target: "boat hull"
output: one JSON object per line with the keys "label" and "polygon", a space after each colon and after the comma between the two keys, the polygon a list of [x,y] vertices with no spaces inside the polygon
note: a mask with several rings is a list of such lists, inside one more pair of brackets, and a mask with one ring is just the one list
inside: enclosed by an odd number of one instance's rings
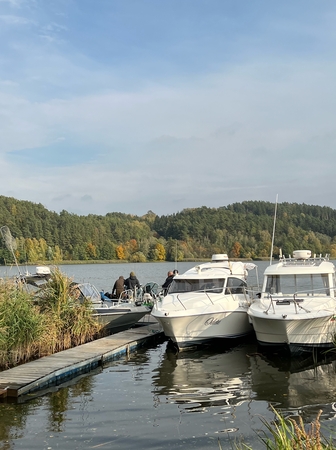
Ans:
{"label": "boat hull", "polygon": [[133,326],[146,315],[150,313],[150,309],[144,306],[143,306],[132,309],[127,307],[123,308],[114,308],[116,309],[108,308],[97,308],[93,314],[93,316],[97,318],[98,322],[109,332],[115,332],[124,330],[129,328]]}
{"label": "boat hull", "polygon": [[336,329],[336,321],[333,314],[328,314],[317,317],[308,317],[304,318],[290,317],[274,317],[270,316],[264,317],[249,314],[255,332],[258,343],[262,345],[275,346],[287,346],[294,349],[296,348],[309,349],[317,347],[331,347],[334,345]]}
{"label": "boat hull", "polygon": [[202,345],[209,343],[209,341],[221,339],[230,340],[241,338],[251,333],[253,329],[250,323],[245,309],[238,309],[234,311],[227,311],[192,314],[167,314],[156,311],[151,313],[158,320],[162,327],[165,335],[169,338],[180,348]]}

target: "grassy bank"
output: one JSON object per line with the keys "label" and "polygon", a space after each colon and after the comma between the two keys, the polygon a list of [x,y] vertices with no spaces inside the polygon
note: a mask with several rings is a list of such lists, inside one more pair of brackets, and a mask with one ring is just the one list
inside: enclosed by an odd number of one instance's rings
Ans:
{"label": "grassy bank", "polygon": [[[326,438],[322,435],[320,419],[323,410],[320,410],[315,420],[308,425],[305,425],[301,416],[297,418],[285,418],[277,411],[272,407],[276,419],[272,422],[261,419],[264,429],[257,432],[259,438],[265,449],[270,450],[335,450],[336,446],[334,445],[332,437]],[[253,450],[253,448],[243,442],[234,445],[236,450]],[[219,441],[219,446],[221,450],[222,448]]]}
{"label": "grassy bank", "polygon": [[102,328],[92,315],[92,310],[89,302],[80,303],[71,285],[72,280],[58,270],[54,268],[50,282],[36,294],[28,292],[24,283],[18,283],[11,280],[0,280],[0,369],[5,369],[22,363],[85,343],[103,335]]}

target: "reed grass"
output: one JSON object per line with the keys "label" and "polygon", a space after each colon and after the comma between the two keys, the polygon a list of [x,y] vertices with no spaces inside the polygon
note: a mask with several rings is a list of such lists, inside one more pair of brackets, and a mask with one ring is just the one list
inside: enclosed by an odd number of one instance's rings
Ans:
{"label": "reed grass", "polygon": [[[296,420],[292,418],[285,418],[277,411],[272,407],[275,417],[275,421],[269,422],[263,418],[261,420],[266,429],[257,433],[259,437],[267,450],[336,450],[331,437],[328,441],[321,433],[320,417],[323,411],[320,410],[315,420],[306,427],[301,416]],[[235,445],[237,450],[253,450],[253,448],[243,443]]]}
{"label": "reed grass", "polygon": [[92,308],[89,301],[79,302],[77,292],[73,287],[73,280],[61,272],[58,268],[54,268],[51,272],[51,277],[49,281],[42,290],[38,298],[38,302],[41,311],[45,316],[48,322],[48,331],[44,343],[44,353],[48,354],[53,353],[73,347],[82,344],[102,335],[102,328],[92,314]]}
{"label": "reed grass", "polygon": [[39,312],[39,308],[32,304],[31,295],[11,282],[1,280],[0,285],[0,367],[5,368],[24,362],[35,357],[38,353],[38,344],[44,329],[44,319]]}
{"label": "reed grass", "polygon": [[90,341],[103,335],[102,327],[92,314],[92,308],[89,301],[79,302],[72,286],[72,280],[62,273],[59,269],[55,268],[49,281],[37,294],[27,292],[24,285],[17,284],[12,281],[0,280],[0,368],[5,369],[39,357],[49,355]]}

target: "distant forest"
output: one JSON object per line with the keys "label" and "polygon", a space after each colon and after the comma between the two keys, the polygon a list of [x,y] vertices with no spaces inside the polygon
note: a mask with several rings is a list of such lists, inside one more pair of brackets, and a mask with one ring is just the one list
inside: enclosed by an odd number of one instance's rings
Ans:
{"label": "distant forest", "polygon": [[[275,207],[273,203],[258,201],[247,201],[217,208],[202,207],[183,210],[175,214],[159,216],[151,211],[141,217],[122,213],[112,212],[103,216],[90,214],[85,217],[63,211],[59,213],[49,211],[41,204],[0,196],[0,226],[8,226],[14,239],[13,243],[16,257],[19,263],[30,263],[95,260],[140,262],[209,259],[213,253],[227,253],[232,258],[258,259],[270,256]],[[297,249],[307,249],[317,254],[330,254],[331,257],[336,258],[336,211],[328,207],[291,203],[280,203],[277,207],[277,215],[273,253],[276,259],[280,251],[287,256]],[[0,264],[13,264],[13,257],[2,239],[0,250]]]}

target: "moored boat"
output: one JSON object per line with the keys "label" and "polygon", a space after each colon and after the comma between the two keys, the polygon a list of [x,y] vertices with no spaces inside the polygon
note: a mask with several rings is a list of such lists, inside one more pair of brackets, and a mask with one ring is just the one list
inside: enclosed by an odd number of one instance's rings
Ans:
{"label": "moored boat", "polygon": [[[76,296],[80,302],[86,299],[90,301],[92,308],[92,314],[98,321],[109,333],[113,333],[124,330],[133,326],[146,315],[150,313],[157,286],[157,283],[149,283],[143,287],[134,292],[131,290],[126,290],[116,299],[109,299],[92,284],[88,282],[78,283],[72,281],[71,286],[76,293]],[[35,274],[27,274],[19,278],[20,282],[25,283],[29,290],[35,292],[37,296],[40,289],[46,286],[52,275],[49,267],[45,266],[37,266]]]}
{"label": "moored boat", "polygon": [[248,313],[258,341],[262,345],[284,346],[289,348],[292,352],[333,346],[335,341],[336,326],[335,267],[328,257],[311,257],[311,250],[298,250],[293,253],[293,257],[281,257],[279,261],[266,268],[260,298],[253,302],[249,308]]}
{"label": "moored boat", "polygon": [[124,291],[118,299],[109,299],[99,292],[95,286],[88,282],[84,283],[75,283],[74,286],[80,294],[79,296],[79,300],[86,298],[92,302],[93,314],[109,333],[113,333],[124,330],[133,326],[146,315],[150,313],[151,309],[149,305],[149,296],[142,292],[136,293],[132,291]]}
{"label": "moored boat", "polygon": [[226,339],[230,340],[248,335],[253,331],[247,315],[247,310],[250,303],[247,287],[247,275],[249,270],[257,267],[251,263],[229,261],[227,254],[214,254],[210,262],[195,266],[181,275],[175,276],[166,296],[155,301],[151,314],[157,319],[162,326],[165,334],[180,348],[206,344],[215,339]]}

